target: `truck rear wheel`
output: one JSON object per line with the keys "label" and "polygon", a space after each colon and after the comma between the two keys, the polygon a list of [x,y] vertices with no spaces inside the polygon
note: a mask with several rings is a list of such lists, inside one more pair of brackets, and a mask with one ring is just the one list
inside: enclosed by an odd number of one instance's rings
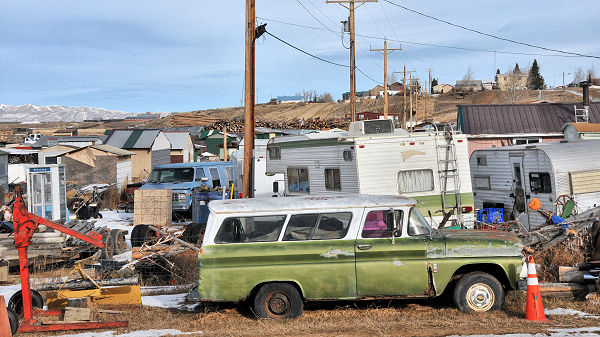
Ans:
{"label": "truck rear wheel", "polygon": [[262,286],[259,290],[254,298],[253,308],[255,315],[259,318],[286,319],[299,317],[302,313],[304,304],[300,295],[295,287],[286,283],[271,283]]}
{"label": "truck rear wheel", "polygon": [[504,291],[502,286],[498,280],[490,274],[483,272],[472,272],[462,277],[458,282],[454,290],[454,302],[460,311],[468,311],[483,312],[491,310],[497,310],[501,308],[504,302]]}

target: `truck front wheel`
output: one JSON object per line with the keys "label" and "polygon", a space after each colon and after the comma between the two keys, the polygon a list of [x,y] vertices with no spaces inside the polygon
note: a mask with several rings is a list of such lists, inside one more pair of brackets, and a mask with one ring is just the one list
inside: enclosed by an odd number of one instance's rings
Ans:
{"label": "truck front wheel", "polygon": [[460,278],[454,290],[454,302],[460,311],[468,311],[483,312],[491,310],[497,310],[501,308],[504,302],[504,291],[502,286],[498,280],[493,276],[484,272],[472,272]]}

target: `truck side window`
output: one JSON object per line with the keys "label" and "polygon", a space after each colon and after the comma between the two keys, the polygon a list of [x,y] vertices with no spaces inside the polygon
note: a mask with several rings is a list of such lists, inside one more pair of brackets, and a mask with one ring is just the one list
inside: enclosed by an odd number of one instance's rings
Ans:
{"label": "truck side window", "polygon": [[219,173],[217,168],[209,168],[210,173],[211,177],[212,183],[213,188],[220,187],[221,185],[220,180]]}
{"label": "truck side window", "polygon": [[203,168],[196,168],[195,177],[195,181],[200,181],[202,180],[200,179],[205,177],[205,173]]}
{"label": "truck side window", "polygon": [[312,237],[315,226],[319,216],[318,214],[297,214],[291,216],[286,229],[283,239],[283,241],[289,241],[308,240]]}
{"label": "truck side window", "polygon": [[286,215],[276,215],[272,216],[238,217],[225,218],[215,238],[215,243],[239,243],[262,242],[270,242],[277,241],[286,219]]}
{"label": "truck side window", "polygon": [[[392,231],[388,230],[388,228],[392,228],[394,224],[387,224],[388,219],[387,215],[389,211],[387,210],[379,210],[377,211],[370,211],[367,215],[363,228],[361,236],[363,238],[392,238]],[[402,233],[403,221],[403,211],[399,210],[395,210],[394,215],[396,218],[396,224],[398,229],[398,233]]]}
{"label": "truck side window", "polygon": [[341,212],[339,213],[325,213],[320,215],[320,219],[318,225],[313,234],[312,239],[315,240],[319,240],[340,239],[344,237],[348,231],[351,218],[352,218],[352,212]]}
{"label": "truck side window", "polygon": [[429,225],[425,219],[419,211],[414,207],[410,209],[409,217],[408,234],[411,236],[415,236],[426,235],[430,234],[432,231]]}

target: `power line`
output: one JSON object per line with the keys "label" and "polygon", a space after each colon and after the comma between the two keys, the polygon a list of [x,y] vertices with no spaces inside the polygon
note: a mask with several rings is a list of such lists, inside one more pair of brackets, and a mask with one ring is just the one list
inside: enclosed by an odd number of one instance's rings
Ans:
{"label": "power line", "polygon": [[[295,46],[288,42],[274,35],[268,31],[265,31],[265,33],[279,41],[284,44],[298,51],[316,59],[329,64],[337,66],[346,68],[350,68],[350,66],[348,65],[338,63],[331,61],[325,59],[315,55],[300,48]],[[357,71],[358,71],[364,76],[378,84],[380,84],[379,82],[371,77],[365,73],[359,68],[355,67]]]}
{"label": "power line", "polygon": [[390,21],[387,15],[383,6],[383,2],[381,1],[379,1],[380,7],[383,13],[385,18],[393,33],[397,40],[398,38],[399,40],[398,34],[397,36],[396,31]]}
{"label": "power line", "polygon": [[298,0],[295,0],[315,19],[315,20],[329,31],[335,35],[338,36],[338,34],[336,33],[327,26],[322,22],[314,15],[312,13],[307,7]]}
{"label": "power line", "polygon": [[540,46],[501,37],[474,29],[470,28],[460,25],[449,22],[415,10],[406,7],[395,3],[389,0],[383,0],[388,3],[403,9],[414,13],[446,24],[452,26],[476,33],[478,34],[496,39],[505,41],[534,48],[550,51],[557,52],[563,54],[572,55],[582,57],[591,58],[595,58],[600,59],[600,56],[590,55],[572,52]]}
{"label": "power line", "polygon": [[[515,52],[494,50],[452,46],[443,45],[418,42],[396,39],[391,39],[389,38],[386,40],[391,41],[424,46],[470,51],[480,52],[495,53],[515,55],[533,56],[550,57],[562,57],[569,58],[582,57],[580,56],[569,55],[549,54],[530,53],[520,52]],[[263,17],[256,17],[258,18],[267,21],[288,25],[311,29],[325,31],[327,30],[318,27],[310,26],[299,24],[282,21]],[[373,36],[361,34],[356,34],[357,36],[365,38],[381,40],[385,40],[385,37]]]}

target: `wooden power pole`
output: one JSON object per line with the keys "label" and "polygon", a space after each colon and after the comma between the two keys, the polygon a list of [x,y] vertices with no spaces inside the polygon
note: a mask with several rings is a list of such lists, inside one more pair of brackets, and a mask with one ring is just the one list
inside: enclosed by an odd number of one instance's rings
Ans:
{"label": "wooden power pole", "polygon": [[[355,121],[356,109],[356,77],[355,54],[355,29],[354,10],[362,5],[367,2],[376,2],[379,0],[327,0],[326,3],[335,3],[339,4],[345,8],[349,10],[350,42],[350,109],[351,121]],[[355,7],[355,3],[359,3],[359,5]],[[343,4],[349,4],[347,6]]]}
{"label": "wooden power pole", "polygon": [[369,49],[372,51],[376,51],[382,53],[384,56],[384,119],[387,120],[388,118],[388,82],[387,61],[387,56],[394,51],[398,51],[403,49],[399,48],[396,48],[388,49],[387,44],[387,40],[384,40],[384,49]]}
{"label": "wooden power pole", "polygon": [[243,185],[242,198],[252,198],[254,189],[253,182],[253,160],[254,138],[255,119],[254,106],[255,84],[255,41],[256,29],[255,6],[255,0],[246,0],[246,10],[245,25],[246,29],[245,40],[245,94],[244,101],[245,105],[244,124],[244,150],[243,173]]}
{"label": "wooden power pole", "polygon": [[404,64],[403,68],[403,72],[393,72],[395,73],[399,73],[403,74],[403,128],[406,129],[406,110],[407,106],[406,101],[406,74],[414,72],[414,70],[412,71],[408,71],[407,73],[406,68]]}

